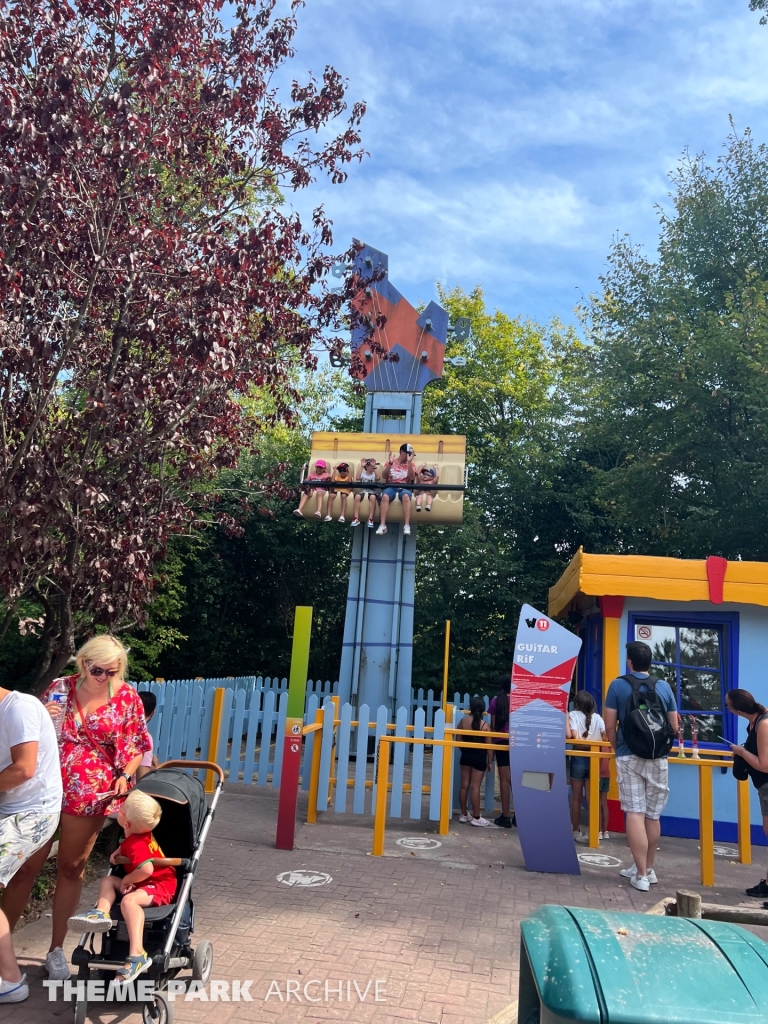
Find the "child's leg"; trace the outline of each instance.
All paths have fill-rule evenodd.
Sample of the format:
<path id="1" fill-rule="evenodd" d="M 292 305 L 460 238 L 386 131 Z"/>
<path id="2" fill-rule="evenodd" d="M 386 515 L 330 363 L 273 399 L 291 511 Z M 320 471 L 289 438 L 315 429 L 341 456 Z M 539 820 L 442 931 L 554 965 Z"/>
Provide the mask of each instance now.
<path id="1" fill-rule="evenodd" d="M 416 511 L 420 511 L 421 509 L 422 492 L 417 490 L 414 493 L 416 504 Z"/>
<path id="2" fill-rule="evenodd" d="M 340 495 L 341 508 L 340 509 L 340 516 L 346 519 L 346 509 L 348 498 L 347 494 L 344 493 Z"/>
<path id="3" fill-rule="evenodd" d="M 368 498 L 369 506 L 368 521 L 373 522 L 375 516 L 377 504 L 377 498 L 372 495 Z"/>
<path id="4" fill-rule="evenodd" d="M 122 879 L 114 875 L 108 875 L 102 879 L 100 886 L 99 897 L 96 904 L 96 909 L 109 912 L 114 903 L 122 881 Z"/>
<path id="5" fill-rule="evenodd" d="M 481 783 L 484 779 L 486 773 L 472 767 L 471 771 L 472 775 L 470 789 L 470 796 L 472 805 L 473 815 L 476 819 L 481 816 L 481 806 L 480 793 Z"/>
<path id="6" fill-rule="evenodd" d="M 433 500 L 436 496 L 438 492 L 427 492 L 426 497 L 425 506 L 427 510 L 431 510 Z"/>
<path id="7" fill-rule="evenodd" d="M 461 815 L 467 817 L 467 796 L 470 784 L 472 770 L 470 766 L 465 765 L 461 765 L 461 777 L 459 793 L 459 799 Z"/>
<path id="8" fill-rule="evenodd" d="M 573 832 L 579 832 L 581 828 L 581 812 L 584 781 L 571 778 L 570 782 L 572 794 L 571 810 L 572 824 L 572 828 Z"/>
<path id="9" fill-rule="evenodd" d="M 600 831 L 607 832 L 608 830 L 608 792 L 603 790 L 600 794 L 600 812 L 601 826 Z"/>
<path id="10" fill-rule="evenodd" d="M 125 895 L 122 900 L 121 907 L 122 915 L 125 922 L 129 940 L 129 956 L 140 956 L 143 950 L 143 932 L 145 917 L 143 908 L 151 905 L 153 898 L 152 894 L 143 889 L 139 888 Z"/>
<path id="11" fill-rule="evenodd" d="M 326 504 L 326 516 L 331 517 L 336 495 L 329 490 L 327 493 Z M 320 508 L 323 496 L 318 496 L 318 508 Z M 319 493 L 322 495 L 322 492 Z"/>
<path id="12" fill-rule="evenodd" d="M 362 500 L 362 491 L 356 491 L 354 495 L 353 504 L 353 519 L 359 522 L 360 508 Z"/>

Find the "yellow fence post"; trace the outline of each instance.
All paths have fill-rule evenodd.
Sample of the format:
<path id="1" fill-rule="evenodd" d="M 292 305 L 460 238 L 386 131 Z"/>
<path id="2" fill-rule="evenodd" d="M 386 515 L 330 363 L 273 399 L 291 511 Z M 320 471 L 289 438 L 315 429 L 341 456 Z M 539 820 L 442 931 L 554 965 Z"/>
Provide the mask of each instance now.
<path id="1" fill-rule="evenodd" d="M 590 756 L 589 763 L 590 770 L 589 781 L 589 825 L 588 829 L 589 839 L 589 847 L 594 849 L 599 847 L 600 804 L 599 783 L 599 758 Z M 594 752 L 596 748 L 590 745 L 590 752 Z"/>
<path id="2" fill-rule="evenodd" d="M 453 746 L 443 746 L 443 759 L 441 775 L 440 812 L 438 835 L 448 835 L 450 823 L 452 806 L 451 777 L 453 757 Z M 448 729 L 453 727 L 453 705 L 448 705 L 445 718 L 446 726 L 446 739 L 449 739 Z M 451 732 L 450 736 L 455 740 L 455 734 Z"/>
<path id="3" fill-rule="evenodd" d="M 213 711 L 207 760 L 217 764 L 217 759 L 223 712 L 223 704 L 226 692 L 224 688 L 217 688 L 214 693 Z M 213 793 L 215 788 L 216 774 L 211 771 L 206 771 L 205 793 Z"/>
<path id="4" fill-rule="evenodd" d="M 375 810 L 374 815 L 373 856 L 382 856 L 384 852 L 384 847 L 386 816 L 386 808 L 390 743 L 383 735 L 379 741 L 377 769 Z"/>
<path id="5" fill-rule="evenodd" d="M 451 624 L 450 620 L 446 620 L 446 631 L 445 638 L 444 661 L 443 688 L 443 694 L 442 705 L 444 713 L 447 715 L 448 685 L 449 662 L 450 636 Z"/>
<path id="6" fill-rule="evenodd" d="M 333 799 L 333 793 L 337 783 L 336 774 L 336 733 L 337 723 L 340 723 L 340 696 L 332 696 L 331 699 L 334 709 L 334 728 L 333 733 L 331 759 L 329 775 L 328 802 L 329 807 Z M 346 784 L 346 779 L 343 783 Z"/>
<path id="7" fill-rule="evenodd" d="M 317 805 L 322 744 L 322 728 L 315 731 L 311 763 L 309 793 L 306 823 L 317 823 Z M 315 723 L 322 726 L 324 720 L 324 708 L 316 708 Z"/>
<path id="8" fill-rule="evenodd" d="M 700 854 L 701 885 L 713 886 L 715 881 L 714 862 L 713 797 L 712 770 L 709 765 L 698 766 L 699 782 Z"/>
<path id="9" fill-rule="evenodd" d="M 750 780 L 737 781 L 738 828 L 738 839 L 739 863 L 752 864 L 751 844 L 750 799 Z"/>

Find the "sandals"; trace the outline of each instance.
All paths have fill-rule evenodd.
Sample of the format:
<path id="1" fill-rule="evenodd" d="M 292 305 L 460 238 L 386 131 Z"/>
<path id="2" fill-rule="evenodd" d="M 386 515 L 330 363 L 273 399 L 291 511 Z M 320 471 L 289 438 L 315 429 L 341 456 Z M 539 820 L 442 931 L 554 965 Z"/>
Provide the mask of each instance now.
<path id="1" fill-rule="evenodd" d="M 298 518 L 303 518 L 303 515 L 301 511 L 297 508 L 293 510 L 293 515 L 297 517 Z"/>
<path id="2" fill-rule="evenodd" d="M 152 965 L 152 960 L 147 954 L 145 950 L 140 955 L 127 957 L 123 966 L 115 975 L 115 979 L 118 984 L 126 984 L 131 982 L 149 969 Z"/>
<path id="3" fill-rule="evenodd" d="M 73 916 L 68 919 L 68 926 L 69 930 L 82 932 L 95 933 L 103 933 L 108 931 L 112 928 L 113 922 L 109 913 L 98 909 L 94 909 Z"/>

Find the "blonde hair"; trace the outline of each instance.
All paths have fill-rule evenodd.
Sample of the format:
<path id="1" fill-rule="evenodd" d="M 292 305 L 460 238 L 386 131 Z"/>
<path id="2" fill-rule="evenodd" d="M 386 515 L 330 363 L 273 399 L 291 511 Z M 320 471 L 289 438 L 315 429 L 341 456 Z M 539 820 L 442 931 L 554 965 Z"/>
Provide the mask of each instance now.
<path id="1" fill-rule="evenodd" d="M 122 806 L 122 813 L 130 823 L 132 831 L 140 833 L 150 832 L 157 826 L 162 814 L 162 810 L 159 804 L 154 798 L 139 790 L 132 790 L 126 798 Z"/>
<path id="2" fill-rule="evenodd" d="M 117 661 L 119 666 L 119 678 L 124 681 L 128 668 L 128 651 L 118 639 L 109 634 L 96 635 L 89 640 L 80 648 L 75 657 L 76 664 L 80 677 L 84 680 L 86 676 L 86 664 L 102 664 Z"/>

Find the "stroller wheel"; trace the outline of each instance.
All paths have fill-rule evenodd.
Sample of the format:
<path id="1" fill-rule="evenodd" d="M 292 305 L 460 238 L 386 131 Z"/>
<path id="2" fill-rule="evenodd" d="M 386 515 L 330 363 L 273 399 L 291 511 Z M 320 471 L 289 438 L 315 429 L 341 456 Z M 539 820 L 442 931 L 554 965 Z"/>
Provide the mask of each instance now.
<path id="1" fill-rule="evenodd" d="M 167 993 L 156 991 L 154 995 L 154 1001 L 150 1002 L 144 1003 L 142 1007 L 142 1018 L 143 1024 L 173 1024 L 175 1005 L 168 998 Z"/>
<path id="2" fill-rule="evenodd" d="M 74 1024 L 85 1024 L 87 1017 L 87 1001 L 83 999 L 84 1000 L 77 1000 L 74 1006 Z"/>
<path id="3" fill-rule="evenodd" d="M 192 969 L 192 975 L 194 980 L 199 980 L 205 985 L 208 981 L 212 972 L 213 960 L 213 946 L 210 941 L 206 940 L 200 943 L 197 947 L 194 954 Z"/>

